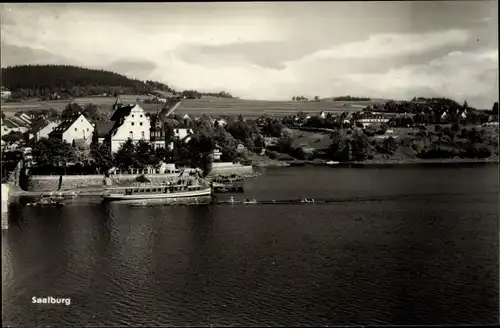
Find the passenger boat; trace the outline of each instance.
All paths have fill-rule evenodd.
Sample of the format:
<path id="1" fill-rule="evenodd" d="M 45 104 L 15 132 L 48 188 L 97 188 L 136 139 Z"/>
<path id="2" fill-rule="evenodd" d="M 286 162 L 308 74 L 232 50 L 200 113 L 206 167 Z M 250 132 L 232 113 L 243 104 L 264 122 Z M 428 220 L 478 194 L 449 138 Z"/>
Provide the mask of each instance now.
<path id="1" fill-rule="evenodd" d="M 132 186 L 106 188 L 102 197 L 104 201 L 143 200 L 145 201 L 150 200 L 184 199 L 211 196 L 212 190 L 209 184 L 204 181 L 192 180 L 179 180 L 175 181 L 155 184 L 153 183 L 130 185 Z"/>

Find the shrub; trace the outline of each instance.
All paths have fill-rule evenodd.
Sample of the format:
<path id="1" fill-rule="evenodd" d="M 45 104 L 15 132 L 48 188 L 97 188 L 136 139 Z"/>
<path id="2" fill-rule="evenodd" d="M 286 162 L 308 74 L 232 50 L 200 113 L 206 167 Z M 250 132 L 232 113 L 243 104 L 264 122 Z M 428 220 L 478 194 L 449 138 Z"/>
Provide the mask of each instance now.
<path id="1" fill-rule="evenodd" d="M 150 180 L 146 178 L 144 174 L 141 175 L 137 177 L 136 177 L 135 181 L 141 183 L 149 183 L 150 181 Z"/>
<path id="2" fill-rule="evenodd" d="M 266 155 L 272 159 L 276 159 L 278 156 L 278 152 L 276 151 L 271 150 L 267 149 L 266 150 Z"/>

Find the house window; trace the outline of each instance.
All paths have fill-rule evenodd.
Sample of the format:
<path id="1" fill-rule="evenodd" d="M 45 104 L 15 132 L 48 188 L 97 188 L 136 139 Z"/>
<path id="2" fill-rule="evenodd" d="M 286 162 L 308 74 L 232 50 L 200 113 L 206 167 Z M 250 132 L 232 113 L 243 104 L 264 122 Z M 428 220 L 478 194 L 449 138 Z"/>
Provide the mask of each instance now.
<path id="1" fill-rule="evenodd" d="M 134 126 L 134 122 L 131 122 L 131 125 Z"/>
<path id="2" fill-rule="evenodd" d="M 87 133 L 89 130 L 89 128 L 87 128 Z"/>
<path id="3" fill-rule="evenodd" d="M 141 118 L 144 116 L 141 114 L 140 117 Z"/>
<path id="4" fill-rule="evenodd" d="M 131 117 L 134 118 L 134 115 L 132 113 Z"/>
<path id="5" fill-rule="evenodd" d="M 144 123 L 140 122 L 140 126 L 144 125 L 142 124 Z"/>
<path id="6" fill-rule="evenodd" d="M 77 128 L 75 128 L 75 131 L 77 131 Z"/>
<path id="7" fill-rule="evenodd" d="M 133 131 L 130 131 L 129 134 L 129 138 L 132 139 L 133 139 Z"/>
<path id="8" fill-rule="evenodd" d="M 145 139 L 143 138 L 145 138 L 145 133 L 143 130 L 141 133 L 141 138 Z"/>

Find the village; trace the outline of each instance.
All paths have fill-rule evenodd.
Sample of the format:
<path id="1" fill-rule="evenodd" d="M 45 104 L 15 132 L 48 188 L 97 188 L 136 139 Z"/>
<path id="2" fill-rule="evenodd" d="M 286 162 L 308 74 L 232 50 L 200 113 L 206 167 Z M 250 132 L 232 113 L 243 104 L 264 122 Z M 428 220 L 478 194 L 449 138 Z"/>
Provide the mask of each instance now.
<path id="1" fill-rule="evenodd" d="M 91 174 L 97 172 L 81 169 L 91 167 L 101 173 L 110 170 L 124 172 L 179 172 L 175 164 L 197 165 L 184 157 L 200 152 L 209 152 L 212 171 L 217 172 L 220 168 L 229 173 L 239 172 L 244 167 L 266 165 L 261 163 L 263 158 L 281 159 L 273 164 L 284 166 L 286 161 L 304 160 L 311 157 L 311 153 L 329 150 L 333 132 L 343 131 L 351 134 L 361 130 L 364 135 L 381 140 L 401 138 L 401 133 L 410 134 L 413 129 L 426 130 L 426 125 L 456 125 L 486 127 L 498 127 L 498 109 L 490 111 L 478 111 L 465 105 L 458 109 L 432 111 L 425 102 L 420 108 L 416 99 L 409 103 L 388 102 L 385 106 L 368 106 L 358 111 L 337 113 L 323 111 L 318 114 L 299 113 L 278 117 L 263 115 L 255 119 L 233 116 L 214 117 L 209 115 L 191 117 L 187 114 L 177 115 L 175 111 L 182 99 L 161 113 L 149 113 L 143 109 L 139 98 L 133 104 L 122 104 L 118 97 L 106 119 L 93 119 L 78 106 L 68 106 L 66 113 L 19 112 L 6 119 L 2 114 L 2 160 L 6 169 L 10 167 L 7 163 L 9 158 L 23 158 L 34 174 L 58 174 L 63 166 L 65 174 Z M 55 142 L 52 147 L 61 150 L 62 144 L 75 153 L 67 152 L 57 162 L 40 163 L 42 157 L 52 151 L 43 152 L 39 146 L 50 141 Z M 199 139 L 202 130 L 211 140 L 209 145 L 181 158 L 174 155 L 182 151 L 174 148 L 188 146 L 193 138 Z M 126 160 L 134 155 L 123 153 L 127 142 L 148 148 L 136 162 Z M 98 149 L 100 156 L 109 160 L 102 165 L 90 165 L 92 146 Z M 303 135 L 315 137 L 318 143 L 300 142 Z M 46 165 L 42 173 L 37 168 Z M 52 160 L 59 155 L 52 152 Z M 401 110 L 410 107 L 412 112 Z M 120 163 L 116 161 L 120 158 L 126 158 Z M 154 154 L 154 160 L 148 154 Z"/>

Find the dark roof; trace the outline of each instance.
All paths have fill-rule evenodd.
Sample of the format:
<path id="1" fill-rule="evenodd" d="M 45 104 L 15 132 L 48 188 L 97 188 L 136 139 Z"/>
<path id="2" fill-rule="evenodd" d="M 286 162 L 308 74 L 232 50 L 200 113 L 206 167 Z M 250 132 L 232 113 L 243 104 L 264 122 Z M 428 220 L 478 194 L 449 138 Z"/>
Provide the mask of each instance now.
<path id="1" fill-rule="evenodd" d="M 44 128 L 50 123 L 47 119 L 43 118 L 38 119 L 33 125 L 31 129 L 31 133 L 35 134 Z"/>
<path id="2" fill-rule="evenodd" d="M 7 119 L 3 121 L 4 125 L 8 128 L 18 128 L 18 125 L 11 121 L 12 120 Z"/>
<path id="3" fill-rule="evenodd" d="M 122 106 L 115 110 L 115 111 L 112 116 L 111 115 L 110 121 L 118 121 L 122 118 L 128 116 L 131 112 L 132 108 L 136 106 L 134 105 L 125 105 L 127 106 Z"/>
<path id="4" fill-rule="evenodd" d="M 82 114 L 80 113 L 78 113 L 66 119 L 59 124 L 49 135 L 50 136 L 61 134 L 63 133 L 73 125 Z"/>
<path id="5" fill-rule="evenodd" d="M 15 117 L 9 118 L 11 119 L 9 120 L 20 127 L 29 127 L 29 123 L 22 119 L 18 117 L 14 116 Z"/>
<path id="6" fill-rule="evenodd" d="M 115 124 L 115 122 L 102 122 L 100 123 L 96 123 L 95 130 L 96 131 L 99 138 L 104 138 L 113 128 Z"/>

